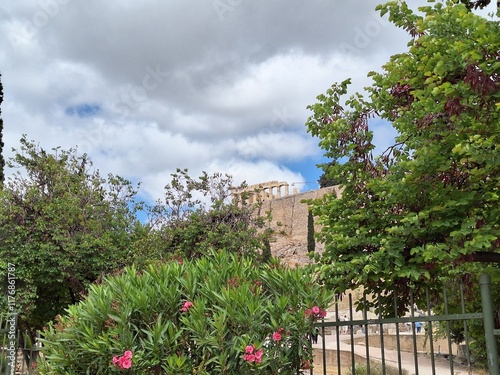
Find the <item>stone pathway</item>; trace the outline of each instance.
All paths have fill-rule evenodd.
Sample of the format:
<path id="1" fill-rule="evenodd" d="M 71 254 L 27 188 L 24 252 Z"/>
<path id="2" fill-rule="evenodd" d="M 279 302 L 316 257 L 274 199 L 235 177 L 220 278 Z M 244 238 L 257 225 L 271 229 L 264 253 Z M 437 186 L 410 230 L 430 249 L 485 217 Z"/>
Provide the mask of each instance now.
<path id="1" fill-rule="evenodd" d="M 432 371 L 432 364 L 431 357 L 424 353 L 419 353 L 417 357 L 418 363 L 418 375 L 481 375 L 485 373 L 470 372 L 466 367 L 456 363 L 453 364 L 453 373 L 450 368 L 450 360 L 436 354 L 434 356 L 434 360 L 435 372 Z M 408 375 L 416 375 L 417 371 L 413 352 L 401 352 L 401 368 L 407 371 Z M 398 368 L 398 352 L 395 350 L 389 350 L 385 349 L 384 353 L 386 365 Z M 351 353 L 350 335 L 340 335 L 340 350 Z M 330 335 L 325 335 L 325 349 L 337 349 L 337 339 L 335 334 Z M 371 360 L 382 361 L 382 354 L 380 348 L 376 347 L 369 347 L 369 356 Z M 366 345 L 354 345 L 354 353 L 366 359 Z M 318 344 L 313 344 L 313 348 L 322 349 L 323 345 L 321 336 L 318 336 Z M 337 368 L 335 365 L 333 371 L 329 368 L 327 374 L 337 374 Z M 353 338 L 364 337 L 364 334 L 355 334 Z M 322 368 L 321 371 L 315 371 L 315 374 L 323 374 Z M 350 367 L 350 360 L 344 365 Z"/>

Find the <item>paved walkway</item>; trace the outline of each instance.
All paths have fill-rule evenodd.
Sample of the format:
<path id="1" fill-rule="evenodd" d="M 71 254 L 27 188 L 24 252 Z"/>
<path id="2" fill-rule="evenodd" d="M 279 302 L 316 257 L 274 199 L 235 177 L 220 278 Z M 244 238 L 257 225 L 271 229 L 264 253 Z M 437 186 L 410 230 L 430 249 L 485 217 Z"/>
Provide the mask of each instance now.
<path id="1" fill-rule="evenodd" d="M 450 364 L 450 360 L 435 354 L 434 359 L 435 372 L 432 371 L 432 364 L 430 355 L 422 353 L 418 353 L 418 368 L 416 370 L 414 352 L 401 352 L 401 368 L 407 371 L 408 375 L 444 375 L 448 374 L 453 375 L 482 375 L 479 373 L 471 372 L 465 367 L 454 363 L 453 371 L 451 371 Z M 384 353 L 386 365 L 398 368 L 398 352 L 395 350 L 385 350 Z M 336 334 L 325 335 L 325 349 L 337 349 L 337 341 Z M 340 335 L 340 350 L 344 351 L 351 352 L 350 335 Z M 376 347 L 369 347 L 369 355 L 370 359 L 377 360 L 381 362 L 382 358 L 382 354 L 380 348 Z M 354 345 L 354 353 L 365 358 L 366 358 L 366 345 Z M 317 344 L 313 344 L 313 348 L 323 349 L 322 337 L 319 335 Z M 353 338 L 364 337 L 364 334 L 355 334 Z M 333 373 L 330 368 L 328 374 L 337 373 L 336 366 Z M 350 361 L 345 365 L 350 367 Z M 324 372 L 315 372 L 315 374 L 321 374 Z"/>

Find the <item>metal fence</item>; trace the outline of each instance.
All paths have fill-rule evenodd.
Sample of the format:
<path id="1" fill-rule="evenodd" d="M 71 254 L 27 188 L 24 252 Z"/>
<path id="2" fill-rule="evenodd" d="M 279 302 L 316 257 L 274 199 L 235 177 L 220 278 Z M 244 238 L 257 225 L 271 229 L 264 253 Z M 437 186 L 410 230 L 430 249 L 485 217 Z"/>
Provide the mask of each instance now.
<path id="1" fill-rule="evenodd" d="M 443 312 L 438 315 L 434 314 L 428 291 L 426 297 L 426 306 L 418 308 L 412 304 L 407 314 L 399 316 L 396 307 L 393 316 L 376 315 L 368 310 L 354 311 L 352 294 L 345 296 L 344 311 L 339 310 L 340 300 L 336 301 L 333 316 L 316 324 L 319 339 L 313 344 L 315 359 L 310 374 L 336 374 L 340 375 L 351 374 L 391 374 L 410 375 L 477 374 L 471 362 L 469 328 L 471 324 L 482 324 L 484 331 L 489 375 L 499 375 L 497 344 L 495 336 L 500 336 L 500 329 L 494 329 L 494 320 L 489 275 L 481 275 L 480 283 L 482 312 L 466 312 L 465 307 L 463 289 L 460 285 L 459 313 L 449 313 L 449 297 L 443 289 L 442 302 Z M 463 341 L 457 345 L 452 340 L 453 334 L 452 329 L 458 324 L 463 326 Z M 368 298 L 365 294 L 361 298 Z M 393 306 L 397 306 L 396 299 Z"/>
<path id="2" fill-rule="evenodd" d="M 0 375 L 33 375 L 37 374 L 36 367 L 36 362 L 40 348 L 36 342 L 32 343 L 27 334 L 18 329 L 17 322 L 17 314 L 10 314 L 6 317 L 0 316 Z"/>

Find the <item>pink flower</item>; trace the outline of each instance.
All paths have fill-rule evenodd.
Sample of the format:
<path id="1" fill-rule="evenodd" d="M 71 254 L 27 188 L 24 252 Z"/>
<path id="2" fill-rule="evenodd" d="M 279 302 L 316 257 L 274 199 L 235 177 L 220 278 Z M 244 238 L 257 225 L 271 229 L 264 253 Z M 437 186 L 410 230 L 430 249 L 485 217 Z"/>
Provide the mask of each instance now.
<path id="1" fill-rule="evenodd" d="M 307 309 L 305 310 L 305 314 L 306 316 L 310 316 L 314 319 L 322 318 L 326 317 L 326 310 L 322 309 L 316 305 L 311 308 L 312 309 Z"/>
<path id="2" fill-rule="evenodd" d="M 131 368 L 132 364 L 132 360 L 131 360 L 133 355 L 131 351 L 127 350 L 128 351 L 125 351 L 123 355 L 119 357 L 115 356 L 112 359 L 113 365 L 121 369 L 127 369 Z"/>
<path id="3" fill-rule="evenodd" d="M 180 310 L 180 311 L 185 312 L 187 312 L 193 305 L 193 303 L 189 301 L 186 301 L 183 305 L 181 309 Z"/>
<path id="4" fill-rule="evenodd" d="M 249 362 L 254 362 L 255 360 L 255 355 L 253 354 L 245 354 L 243 358 L 245 358 L 243 359 Z"/>
<path id="5" fill-rule="evenodd" d="M 123 369 L 127 369 L 131 368 L 132 364 L 132 363 L 131 359 L 123 357 L 122 356 L 121 367 Z"/>
<path id="6" fill-rule="evenodd" d="M 262 363 L 263 351 L 262 349 L 257 350 L 256 351 L 254 346 L 252 345 L 248 345 L 245 349 L 245 354 L 243 355 L 243 359 L 251 363 Z"/>
<path id="7" fill-rule="evenodd" d="M 255 362 L 257 363 L 261 363 L 263 355 L 263 351 L 264 350 L 260 349 L 255 352 Z"/>
<path id="8" fill-rule="evenodd" d="M 282 339 L 282 335 L 278 332 L 274 332 L 272 336 L 272 339 L 275 341 L 280 341 Z"/>

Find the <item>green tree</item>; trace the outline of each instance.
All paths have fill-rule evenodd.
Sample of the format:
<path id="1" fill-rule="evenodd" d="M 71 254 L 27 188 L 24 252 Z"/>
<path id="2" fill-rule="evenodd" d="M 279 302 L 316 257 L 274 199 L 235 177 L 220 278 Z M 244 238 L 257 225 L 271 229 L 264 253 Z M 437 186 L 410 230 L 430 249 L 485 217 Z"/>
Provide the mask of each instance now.
<path id="1" fill-rule="evenodd" d="M 357 93 L 344 102 L 342 96 L 346 94 L 349 80 L 334 85 L 323 95 L 318 96 L 318 103 L 307 107 L 315 113 L 307 121 L 308 131 L 318 137 L 327 157 L 337 162 L 330 166 L 329 177 L 341 182 L 344 188 L 342 197 L 329 196 L 313 205 L 313 212 L 323 227 L 320 239 L 325 242 L 325 251 L 318 259 L 321 280 L 339 292 L 361 285 L 376 296 L 396 286 L 401 300 L 409 303 L 409 288 L 419 297 L 424 286 L 436 287 L 444 281 L 458 277 L 476 282 L 472 277 L 483 265 L 470 262 L 480 252 L 498 252 L 500 229 L 500 23 L 472 14 L 465 5 L 446 2 L 420 8 L 421 14 L 414 13 L 403 1 L 393 1 L 378 7 L 382 15 L 388 13 L 390 21 L 410 34 L 409 51 L 395 55 L 384 65 L 381 73 L 372 72 L 373 86 L 366 88 L 369 98 Z M 371 121 L 389 121 L 398 132 L 396 143 L 377 158 L 373 157 Z M 382 306 L 390 306 L 394 296 L 386 292 L 381 298 Z"/>
<path id="2" fill-rule="evenodd" d="M 129 182 L 117 176 L 109 175 L 107 179 L 101 177 L 98 171 L 92 170 L 92 164 L 87 155 L 78 156 L 75 150 L 65 151 L 55 147 L 50 154 L 23 135 L 20 150 L 15 150 L 15 156 L 7 162 L 9 167 L 22 169 L 7 180 L 0 195 L 0 275 L 2 279 L 7 277 L 7 263 L 15 267 L 16 284 L 15 307 L 20 315 L 21 321 L 31 332 L 42 327 L 57 315 L 62 313 L 67 306 L 81 300 L 89 286 L 104 275 L 130 264 L 133 257 L 129 250 L 136 219 L 132 208 L 132 202 L 136 193 Z"/>
<path id="3" fill-rule="evenodd" d="M 309 210 L 308 213 L 307 235 L 307 249 L 308 253 L 313 254 L 315 250 L 315 232 L 314 221 L 314 217 L 311 210 Z"/>
<path id="4" fill-rule="evenodd" d="M 272 258 L 272 253 L 271 249 L 270 240 L 269 238 L 265 238 L 263 242 L 262 257 L 261 256 L 262 263 L 267 263 L 271 262 Z"/>
<path id="5" fill-rule="evenodd" d="M 335 180 L 330 177 L 329 176 L 329 170 L 331 165 L 335 164 L 335 162 L 331 161 L 331 162 L 324 164 L 318 165 L 323 168 L 323 173 L 318 180 L 318 181 L 320 188 L 321 188 L 338 185 L 339 183 Z"/>
<path id="6" fill-rule="evenodd" d="M 156 206 L 150 207 L 148 221 L 141 240 L 136 243 L 137 253 L 144 254 L 148 260 L 157 259 L 185 258 L 189 259 L 203 257 L 210 249 L 225 250 L 231 253 L 265 259 L 269 256 L 267 246 L 271 230 L 265 228 L 267 216 L 258 215 L 259 206 L 233 201 L 231 197 L 231 190 L 233 186 L 232 177 L 226 174 L 216 173 L 209 175 L 205 172 L 197 179 L 192 178 L 189 174 L 187 169 L 179 169 L 173 174 L 171 182 L 165 186 L 165 200 L 158 200 Z"/>

